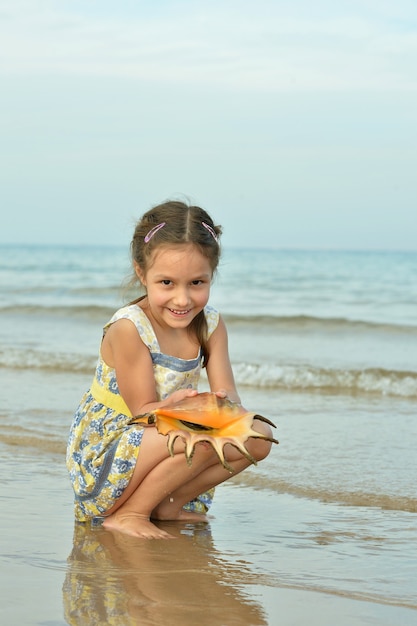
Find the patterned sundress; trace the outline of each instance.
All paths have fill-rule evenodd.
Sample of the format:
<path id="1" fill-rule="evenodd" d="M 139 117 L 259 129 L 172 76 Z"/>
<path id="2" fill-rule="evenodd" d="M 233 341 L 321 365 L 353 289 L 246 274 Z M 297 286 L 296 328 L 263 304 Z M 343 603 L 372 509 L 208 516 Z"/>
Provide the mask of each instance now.
<path id="1" fill-rule="evenodd" d="M 77 521 L 85 522 L 104 515 L 121 495 L 131 479 L 138 458 L 144 427 L 131 422 L 132 415 L 119 392 L 115 370 L 104 362 L 100 351 L 95 374 L 91 388 L 83 397 L 74 417 L 69 436 L 66 461 L 75 496 L 75 517 Z M 120 319 L 129 319 L 134 323 L 141 339 L 149 349 L 152 360 L 158 401 L 163 400 L 176 390 L 186 388 L 197 389 L 201 370 L 201 355 L 192 360 L 186 360 L 161 353 L 158 342 L 150 321 L 139 305 L 133 304 L 119 309 L 104 328 L 104 335 L 112 323 Z M 203 513 L 208 511 L 215 491 L 211 489 L 189 503 L 183 508 Z M 219 313 L 212 307 L 206 305 L 205 310 L 209 337 L 218 325 Z"/>

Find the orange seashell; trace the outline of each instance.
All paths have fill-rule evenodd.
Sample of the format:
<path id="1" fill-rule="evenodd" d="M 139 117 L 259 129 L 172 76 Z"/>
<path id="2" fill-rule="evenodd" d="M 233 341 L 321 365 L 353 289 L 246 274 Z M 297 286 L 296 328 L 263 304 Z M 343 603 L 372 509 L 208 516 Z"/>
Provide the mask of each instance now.
<path id="1" fill-rule="evenodd" d="M 273 423 L 265 417 L 246 411 L 240 404 L 218 397 L 213 393 L 203 393 L 190 397 L 176 404 L 157 409 L 152 412 L 137 416 L 132 421 L 138 423 L 155 424 L 159 433 L 168 437 L 167 443 L 170 454 L 174 455 L 173 447 L 175 441 L 179 436 L 185 443 L 185 456 L 190 465 L 195 447 L 198 442 L 207 442 L 211 444 L 225 468 L 233 473 L 233 468 L 228 464 L 224 456 L 223 448 L 228 443 L 234 446 L 252 463 L 256 465 L 256 461 L 250 454 L 244 445 L 249 437 L 262 438 L 278 444 L 276 439 L 268 437 L 252 429 L 253 422 L 255 418 L 265 422 L 275 427 Z"/>

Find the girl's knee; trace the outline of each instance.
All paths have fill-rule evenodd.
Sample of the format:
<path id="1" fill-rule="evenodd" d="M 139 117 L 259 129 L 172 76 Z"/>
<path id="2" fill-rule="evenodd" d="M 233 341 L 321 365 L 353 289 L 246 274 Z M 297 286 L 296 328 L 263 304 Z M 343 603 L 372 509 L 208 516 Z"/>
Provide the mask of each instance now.
<path id="1" fill-rule="evenodd" d="M 266 458 L 270 452 L 272 446 L 272 442 L 268 440 L 272 438 L 273 434 L 270 426 L 266 423 L 256 419 L 254 420 L 253 429 L 255 430 L 265 437 L 269 439 L 259 438 L 254 437 L 249 440 L 250 452 L 254 458 L 258 461 L 260 461 Z"/>
<path id="2" fill-rule="evenodd" d="M 271 449 L 272 443 L 266 439 L 258 438 L 251 438 L 250 453 L 254 457 L 256 461 L 261 461 L 266 458 L 269 454 Z"/>

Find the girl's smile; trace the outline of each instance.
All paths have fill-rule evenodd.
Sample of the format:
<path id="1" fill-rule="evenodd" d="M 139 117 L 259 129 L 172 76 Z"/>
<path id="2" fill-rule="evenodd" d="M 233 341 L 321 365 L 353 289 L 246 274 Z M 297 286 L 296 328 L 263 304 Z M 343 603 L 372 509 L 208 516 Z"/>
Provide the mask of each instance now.
<path id="1" fill-rule="evenodd" d="M 171 309 L 168 310 L 170 310 L 172 314 L 179 316 L 183 316 L 188 314 L 190 311 L 189 309 L 184 311 L 180 311 Z"/>

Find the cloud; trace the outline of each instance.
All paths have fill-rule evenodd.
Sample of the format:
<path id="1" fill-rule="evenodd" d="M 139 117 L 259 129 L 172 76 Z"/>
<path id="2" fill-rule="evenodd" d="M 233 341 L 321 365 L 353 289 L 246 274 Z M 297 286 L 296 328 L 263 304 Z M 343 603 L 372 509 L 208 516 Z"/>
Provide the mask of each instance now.
<path id="1" fill-rule="evenodd" d="M 195 2 L 155 2 L 150 10 L 143 2 L 118 4 L 105 2 L 26 2 L 17 0 L 12 6 L 3 2 L 0 36 L 4 53 L 0 72 L 4 74 L 27 74 L 126 77 L 135 80 L 204 86 L 233 90 L 259 90 L 264 92 L 299 91 L 390 90 L 417 91 L 417 36 L 416 9 L 404 0 L 392 6 L 386 3 L 350 2 L 329 3 L 322 0 L 311 5 L 300 1 L 278 3 L 266 0 L 255 3 L 231 1 Z M 404 22 L 410 9 L 412 19 Z"/>
<path id="2" fill-rule="evenodd" d="M 98 241 L 125 241 L 121 228 L 114 229 L 114 216 L 130 230 L 132 212 L 182 191 L 207 207 L 219 207 L 229 242 L 252 245 L 252 221 L 262 215 L 263 245 L 314 246 L 415 248 L 414 232 L 416 187 L 417 53 L 417 5 L 414 0 L 314 0 L 260 0 L 256 3 L 243 0 L 156 0 L 152 3 L 144 0 L 0 0 L 1 79 L 0 125 L 3 166 L 0 176 L 1 202 L 10 212 L 0 234 L 2 241 L 32 240 L 33 233 L 45 241 L 77 241 L 94 233 Z M 62 215 L 71 216 L 63 232 Z"/>

